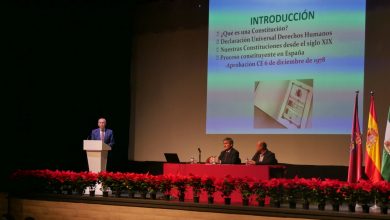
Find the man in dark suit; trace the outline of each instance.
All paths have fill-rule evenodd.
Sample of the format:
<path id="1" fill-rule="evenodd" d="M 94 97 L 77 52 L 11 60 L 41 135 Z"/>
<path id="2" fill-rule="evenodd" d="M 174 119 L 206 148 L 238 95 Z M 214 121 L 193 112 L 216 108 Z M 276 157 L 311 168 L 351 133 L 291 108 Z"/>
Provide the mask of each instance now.
<path id="1" fill-rule="evenodd" d="M 222 165 L 223 164 L 239 164 L 241 163 L 241 159 L 239 157 L 239 152 L 235 149 L 233 147 L 234 140 L 231 138 L 228 137 L 223 140 L 224 149 L 221 153 L 218 158 Z"/>
<path id="2" fill-rule="evenodd" d="M 265 142 L 258 141 L 256 144 L 256 152 L 251 161 L 249 161 L 249 164 L 264 165 L 273 165 L 278 163 L 274 153 L 268 150 L 267 145 Z"/>
<path id="3" fill-rule="evenodd" d="M 115 144 L 113 132 L 111 129 L 106 129 L 106 119 L 104 118 L 100 118 L 98 121 L 98 126 L 99 128 L 92 130 L 91 134 L 90 136 L 92 140 L 103 140 L 104 142 L 105 143 L 111 147 Z"/>

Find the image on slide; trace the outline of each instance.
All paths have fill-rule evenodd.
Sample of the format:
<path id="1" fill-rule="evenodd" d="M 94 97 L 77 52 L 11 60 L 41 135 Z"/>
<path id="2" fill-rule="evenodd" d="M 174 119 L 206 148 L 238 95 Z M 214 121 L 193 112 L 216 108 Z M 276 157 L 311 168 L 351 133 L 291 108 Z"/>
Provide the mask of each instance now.
<path id="1" fill-rule="evenodd" d="M 254 96 L 254 128 L 259 129 L 263 128 L 296 129 L 312 128 L 311 117 L 312 119 L 313 99 L 313 79 L 297 79 L 295 80 L 281 80 L 259 81 L 255 81 Z"/>

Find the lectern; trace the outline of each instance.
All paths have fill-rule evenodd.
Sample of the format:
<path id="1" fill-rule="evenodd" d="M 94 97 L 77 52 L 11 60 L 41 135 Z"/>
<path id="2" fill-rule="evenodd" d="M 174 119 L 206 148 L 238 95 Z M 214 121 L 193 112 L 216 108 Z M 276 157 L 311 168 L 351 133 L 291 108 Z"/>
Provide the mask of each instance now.
<path id="1" fill-rule="evenodd" d="M 102 140 L 84 140 L 83 147 L 84 145 L 84 149 L 87 153 L 87 157 L 88 161 L 89 171 L 97 173 L 102 171 L 106 171 L 107 159 L 108 153 L 111 149 L 111 147 L 103 142 Z"/>
<path id="2" fill-rule="evenodd" d="M 87 155 L 89 170 L 91 172 L 97 173 L 102 171 L 106 171 L 107 159 L 108 153 L 111 149 L 111 147 L 103 142 L 102 140 L 84 140 L 83 145 L 84 150 L 87 152 Z M 96 184 L 95 189 L 95 194 L 98 195 L 102 195 L 103 193 L 101 189 L 101 184 Z M 89 194 L 89 189 L 85 190 L 85 194 Z"/>

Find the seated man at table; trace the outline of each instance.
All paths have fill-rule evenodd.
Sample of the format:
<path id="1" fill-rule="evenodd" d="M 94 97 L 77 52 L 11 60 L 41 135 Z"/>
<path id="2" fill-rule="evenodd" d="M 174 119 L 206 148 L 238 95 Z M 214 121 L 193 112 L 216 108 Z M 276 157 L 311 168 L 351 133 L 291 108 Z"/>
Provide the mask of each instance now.
<path id="1" fill-rule="evenodd" d="M 233 147 L 234 142 L 232 138 L 228 137 L 226 137 L 223 141 L 224 149 L 219 156 L 218 159 L 219 160 L 221 164 L 239 164 L 241 163 L 241 159 L 239 157 L 239 152 L 235 149 Z"/>
<path id="2" fill-rule="evenodd" d="M 268 150 L 267 145 L 265 142 L 259 141 L 256 144 L 256 152 L 252 159 L 252 160 L 249 161 L 249 164 L 262 165 L 273 165 L 278 163 L 274 153 Z"/>

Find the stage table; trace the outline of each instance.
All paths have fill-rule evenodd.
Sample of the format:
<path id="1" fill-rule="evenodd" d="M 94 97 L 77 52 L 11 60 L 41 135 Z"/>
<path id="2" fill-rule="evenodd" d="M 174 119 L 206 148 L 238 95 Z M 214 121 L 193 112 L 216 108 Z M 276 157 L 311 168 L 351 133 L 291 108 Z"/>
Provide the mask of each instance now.
<path id="1" fill-rule="evenodd" d="M 267 180 L 271 178 L 283 177 L 285 166 L 281 165 L 246 165 L 242 164 L 238 165 L 218 164 L 185 164 L 165 163 L 163 166 L 163 174 L 180 175 L 190 175 L 190 174 L 202 177 L 205 176 L 211 176 L 217 178 L 223 178 L 227 175 L 231 175 L 233 177 L 248 177 L 252 178 L 256 180 Z M 238 191 L 234 191 L 231 196 L 232 200 L 232 203 L 238 203 L 242 201 L 240 193 Z M 216 192 L 214 199 L 216 203 L 220 203 L 224 201 L 219 192 Z M 187 190 L 185 198 L 187 200 L 192 200 L 192 190 Z M 203 191 L 200 197 L 200 202 L 207 202 L 207 195 Z M 177 193 L 175 189 L 172 194 L 177 197 Z M 251 198 L 251 203 L 254 204 L 254 198 Z M 266 203 L 269 202 L 267 198 Z"/>
<path id="2" fill-rule="evenodd" d="M 188 175 L 192 174 L 198 176 L 212 176 L 216 178 L 222 178 L 227 175 L 231 175 L 233 177 L 250 177 L 259 180 L 267 180 L 271 178 L 280 177 L 283 173 L 285 166 L 281 165 L 247 165 L 241 164 L 237 165 L 225 164 L 185 164 L 165 163 L 163 167 L 163 174 L 182 175 Z"/>

